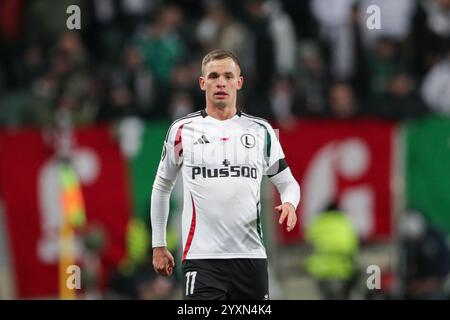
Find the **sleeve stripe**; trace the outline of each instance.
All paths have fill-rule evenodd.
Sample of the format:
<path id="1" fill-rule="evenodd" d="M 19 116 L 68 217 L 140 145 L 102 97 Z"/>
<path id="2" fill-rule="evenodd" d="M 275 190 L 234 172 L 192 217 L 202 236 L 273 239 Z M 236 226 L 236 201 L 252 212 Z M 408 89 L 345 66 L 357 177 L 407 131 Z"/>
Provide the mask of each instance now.
<path id="1" fill-rule="evenodd" d="M 270 178 L 278 174 L 283 171 L 288 167 L 287 163 L 284 157 L 283 159 L 279 159 L 279 161 L 274 165 L 278 165 L 278 167 L 277 172 L 272 175 L 268 175 L 269 179 Z"/>
<path id="2" fill-rule="evenodd" d="M 242 115 L 243 115 L 248 118 L 262 121 L 267 123 L 268 125 L 269 123 L 266 119 L 262 118 L 249 115 L 243 112 L 242 111 Z"/>
<path id="3" fill-rule="evenodd" d="M 182 260 L 184 262 L 186 258 L 188 253 L 191 246 L 195 231 L 196 225 L 196 209 L 194 201 L 192 194 L 191 193 L 192 207 L 192 215 L 191 224 L 188 236 L 184 249 Z"/>
<path id="4" fill-rule="evenodd" d="M 263 240 L 263 234 L 261 222 L 260 207 L 260 202 L 259 200 L 256 206 L 257 214 L 257 232 L 259 236 L 261 241 Z"/>
<path id="5" fill-rule="evenodd" d="M 191 123 L 193 121 L 188 122 L 183 124 L 178 128 L 174 143 L 174 151 L 175 163 L 178 164 L 179 164 L 179 160 L 183 152 L 182 139 L 182 132 L 184 125 Z"/>
<path id="6" fill-rule="evenodd" d="M 201 116 L 201 112 L 199 111 L 194 113 L 193 113 L 186 116 L 182 118 L 175 120 L 171 125 L 167 131 L 165 139 L 166 143 L 168 140 L 169 134 L 173 126 L 179 122 L 183 120 L 189 119 L 192 118 L 199 116 Z"/>

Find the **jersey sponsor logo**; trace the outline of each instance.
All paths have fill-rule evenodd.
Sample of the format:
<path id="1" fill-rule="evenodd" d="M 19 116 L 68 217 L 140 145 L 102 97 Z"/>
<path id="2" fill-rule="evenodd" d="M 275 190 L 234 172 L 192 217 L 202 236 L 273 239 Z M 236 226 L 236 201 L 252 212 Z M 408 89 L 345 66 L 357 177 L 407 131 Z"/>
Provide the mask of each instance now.
<path id="1" fill-rule="evenodd" d="M 241 136 L 241 142 L 244 146 L 244 147 L 248 148 L 252 148 L 255 146 L 256 142 L 256 140 L 254 136 L 250 134 L 246 133 Z"/>
<path id="2" fill-rule="evenodd" d="M 197 177 L 210 178 L 214 178 L 237 177 L 241 177 L 248 178 L 257 179 L 257 169 L 253 167 L 236 165 L 232 166 L 223 168 L 212 168 L 202 167 L 198 166 L 192 167 L 192 178 L 194 181 Z"/>

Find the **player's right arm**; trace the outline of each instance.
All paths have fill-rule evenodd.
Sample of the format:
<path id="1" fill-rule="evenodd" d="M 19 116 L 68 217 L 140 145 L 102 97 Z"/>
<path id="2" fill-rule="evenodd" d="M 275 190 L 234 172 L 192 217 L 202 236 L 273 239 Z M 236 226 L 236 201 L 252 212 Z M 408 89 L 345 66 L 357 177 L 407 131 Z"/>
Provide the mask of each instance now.
<path id="1" fill-rule="evenodd" d="M 153 258 L 153 267 L 157 273 L 168 277 L 172 274 L 174 266 L 174 259 L 171 253 L 167 250 L 166 235 L 166 231 L 169 212 L 169 206 L 170 196 L 182 163 L 182 152 L 181 137 L 177 136 L 180 132 L 175 124 L 170 127 L 164 142 L 161 160 L 157 172 L 153 186 L 151 198 L 151 216 L 152 236 Z"/>

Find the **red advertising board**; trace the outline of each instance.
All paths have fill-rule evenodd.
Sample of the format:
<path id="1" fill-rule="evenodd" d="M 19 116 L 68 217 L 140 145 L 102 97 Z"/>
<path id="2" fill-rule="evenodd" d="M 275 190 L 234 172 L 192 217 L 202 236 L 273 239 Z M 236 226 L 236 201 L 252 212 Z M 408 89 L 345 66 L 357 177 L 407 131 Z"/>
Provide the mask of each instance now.
<path id="1" fill-rule="evenodd" d="M 349 121 L 324 120 L 320 121 L 299 121 L 293 129 L 280 129 L 280 141 L 286 156 L 287 161 L 294 175 L 301 186 L 301 202 L 297 211 L 299 218 L 299 227 L 288 233 L 283 226 L 279 228 L 279 239 L 281 243 L 292 243 L 303 239 L 304 228 L 332 201 L 336 200 L 339 205 L 350 217 L 362 238 L 368 240 L 388 240 L 391 234 L 391 220 L 393 208 L 393 197 L 391 189 L 391 183 L 393 168 L 393 147 L 394 127 L 392 123 L 371 120 Z M 279 128 L 275 123 L 274 127 Z"/>

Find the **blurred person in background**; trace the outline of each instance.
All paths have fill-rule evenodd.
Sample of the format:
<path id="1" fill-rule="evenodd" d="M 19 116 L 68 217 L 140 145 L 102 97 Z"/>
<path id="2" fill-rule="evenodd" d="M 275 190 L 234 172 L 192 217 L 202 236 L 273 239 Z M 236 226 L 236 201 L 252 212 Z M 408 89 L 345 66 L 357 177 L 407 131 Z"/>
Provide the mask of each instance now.
<path id="1" fill-rule="evenodd" d="M 196 36 L 199 43 L 201 44 L 203 52 L 209 52 L 218 47 L 235 52 L 240 57 L 242 57 L 241 62 L 245 70 L 249 67 L 251 56 L 251 41 L 249 41 L 251 36 L 250 32 L 246 26 L 235 18 L 226 4 L 220 0 L 215 0 L 211 1 L 205 1 L 205 14 L 196 26 Z"/>
<path id="2" fill-rule="evenodd" d="M 205 12 L 202 18 L 197 23 L 195 32 L 197 42 L 200 44 L 202 53 L 206 53 L 211 51 L 218 47 L 234 52 L 240 59 L 242 69 L 247 71 L 246 76 L 250 77 L 254 70 L 255 58 L 253 35 L 249 27 L 241 20 L 237 19 L 238 12 L 232 7 L 237 3 L 226 1 L 218 0 L 208 1 L 204 1 Z M 246 102 L 248 94 L 251 94 L 251 90 L 243 90 L 239 96 L 238 101 L 240 105 L 248 105 Z M 194 90 L 190 90 L 192 95 L 195 99 L 196 105 L 203 103 L 203 96 L 198 95 L 198 90 L 196 85 Z M 183 78 L 184 83 L 196 84 L 196 73 L 197 65 L 195 65 L 195 69 L 191 68 L 191 74 L 194 78 L 192 82 L 188 82 Z M 202 59 L 199 56 L 197 60 Z"/>
<path id="3" fill-rule="evenodd" d="M 311 255 L 307 257 L 305 264 L 306 270 L 313 278 L 316 282 L 321 295 L 323 299 L 349 299 L 352 291 L 357 281 L 359 272 L 358 258 L 359 252 L 359 242 L 357 233 L 348 217 L 343 212 L 338 209 L 337 205 L 333 202 L 314 220 L 306 227 L 306 241 L 311 250 Z"/>
<path id="4" fill-rule="evenodd" d="M 296 99 L 293 82 L 290 77 L 278 78 L 274 83 L 270 93 L 270 102 L 272 110 L 276 120 L 283 128 L 287 129 L 291 128 L 295 126 L 295 121 L 294 108 L 296 104 Z"/>
<path id="5" fill-rule="evenodd" d="M 444 284 L 448 276 L 450 269 L 450 251 L 447 239 L 443 234 L 426 222 L 422 214 L 414 210 L 409 210 L 405 215 L 401 227 L 401 263 L 400 276 L 403 286 L 405 299 L 424 300 L 449 299 L 449 293 L 444 291 Z"/>
<path id="6" fill-rule="evenodd" d="M 83 289 L 85 299 L 100 299 L 102 290 L 102 279 L 106 275 L 102 274 L 101 257 L 108 244 L 108 240 L 104 228 L 99 225 L 95 225 L 91 224 L 91 225 L 86 226 L 82 232 L 82 243 L 83 245 L 81 259 L 82 273 L 81 286 Z"/>
<path id="7" fill-rule="evenodd" d="M 254 61 L 250 68 L 246 70 L 246 76 L 249 80 L 249 84 L 255 97 L 259 97 L 259 101 L 264 101 L 267 97 L 265 96 L 272 84 L 273 79 L 276 74 L 275 47 L 273 36 L 269 27 L 269 16 L 265 9 L 263 0 L 246 0 L 244 4 L 247 17 L 247 22 L 252 36 L 249 41 L 252 41 L 253 47 L 252 54 Z M 255 102 L 253 107 L 258 114 L 262 114 L 257 109 L 262 107 Z"/>
<path id="8" fill-rule="evenodd" d="M 324 0 L 313 0 L 311 4 L 311 13 L 316 19 L 320 27 L 320 35 L 315 40 L 319 46 L 321 59 L 323 60 L 322 68 L 325 72 L 326 81 L 322 81 L 322 85 L 329 86 L 333 82 L 344 82 L 349 84 L 352 88 L 353 93 L 358 101 L 363 101 L 367 95 L 367 89 L 369 81 L 369 71 L 365 62 L 366 50 L 364 46 L 364 35 L 360 27 L 360 23 L 366 20 L 366 12 L 362 10 L 359 2 L 351 0 L 340 0 L 336 1 Z M 360 107 L 365 110 L 365 104 L 361 103 Z"/>
<path id="9" fill-rule="evenodd" d="M 393 76 L 389 83 L 387 92 L 380 97 L 379 102 L 380 102 L 377 106 L 376 114 L 386 119 L 399 119 L 416 118 L 423 115 L 427 112 L 426 106 L 421 97 L 417 88 L 416 81 L 411 73 L 403 72 L 399 72 Z"/>
<path id="10" fill-rule="evenodd" d="M 125 31 L 125 37 L 127 38 L 133 35 L 134 32 L 147 21 L 149 15 L 153 12 L 160 1 L 136 0 L 131 1 L 127 0 L 122 0 L 116 1 L 106 0 L 116 6 L 119 12 L 121 22 L 124 27 Z M 105 0 L 101 0 L 100 2 L 105 2 Z"/>
<path id="11" fill-rule="evenodd" d="M 45 74 L 35 80 L 31 85 L 31 91 L 34 96 L 47 102 L 53 109 L 64 108 L 68 108 L 73 114 L 73 121 L 78 125 L 94 123 L 98 107 L 94 91 L 90 90 L 95 83 L 92 76 L 89 72 L 89 56 L 85 47 L 79 34 L 75 32 L 65 32 L 60 35 L 56 44 L 51 51 L 50 59 L 48 69 Z"/>
<path id="12" fill-rule="evenodd" d="M 303 41 L 309 39 L 318 39 L 319 27 L 316 20 L 311 13 L 311 7 L 313 0 L 297 1 L 285 0 L 281 0 L 282 6 L 284 10 L 291 18 L 294 25 L 295 31 L 299 41 Z"/>
<path id="13" fill-rule="evenodd" d="M 396 75 L 407 71 L 405 66 L 402 62 L 400 51 L 400 43 L 396 42 L 394 39 L 386 37 L 379 37 L 376 42 L 373 49 L 369 51 L 366 57 L 367 59 L 367 67 L 369 72 L 368 87 L 366 102 L 371 113 L 377 115 L 382 104 L 385 103 L 384 98 L 389 94 L 389 86 Z"/>
<path id="14" fill-rule="evenodd" d="M 169 106 L 169 112 L 171 120 L 174 121 L 177 119 L 181 118 L 194 111 L 193 99 L 188 92 L 177 91 L 172 94 Z"/>
<path id="15" fill-rule="evenodd" d="M 20 66 L 16 63 L 16 78 L 21 85 L 17 90 L 11 91 L 7 98 L 8 106 L 2 106 L 7 109 L 3 116 L 6 120 L 1 122 L 11 125 L 23 125 L 43 127 L 51 126 L 52 119 L 52 113 L 63 105 L 74 113 L 74 121 L 78 124 L 88 124 L 94 122 L 98 106 L 97 95 L 95 88 L 96 81 L 89 71 L 88 61 L 89 57 L 79 34 L 75 32 L 63 32 L 49 50 L 48 58 L 44 56 L 42 45 L 30 46 L 24 52 L 25 63 Z"/>
<path id="16" fill-rule="evenodd" d="M 186 115 L 186 114 L 194 111 L 195 107 L 203 102 L 203 97 L 200 90 L 198 90 L 197 79 L 197 75 L 196 71 L 198 67 L 198 63 L 194 61 L 193 57 L 184 62 L 179 64 L 173 69 L 171 80 L 170 97 L 170 105 L 172 105 L 174 100 L 179 102 L 182 100 L 174 99 L 174 96 L 178 96 L 180 92 L 188 98 L 185 101 L 189 100 L 189 103 L 186 103 L 186 108 L 181 108 L 179 113 L 173 111 L 176 109 L 170 108 L 169 112 L 169 116 L 173 121 L 177 116 L 174 114 Z"/>
<path id="17" fill-rule="evenodd" d="M 306 116 L 320 116 L 325 114 L 327 105 L 326 96 L 328 78 L 326 72 L 325 62 L 323 61 L 319 47 L 316 42 L 308 41 L 304 41 L 299 45 L 298 64 L 295 74 L 295 92 L 300 102 L 295 106 L 298 114 Z"/>
<path id="18" fill-rule="evenodd" d="M 329 89 L 329 115 L 334 118 L 341 119 L 350 119 L 355 117 L 360 114 L 358 102 L 353 89 L 348 83 L 342 82 L 333 83 Z"/>
<path id="19" fill-rule="evenodd" d="M 311 4 L 311 12 L 320 27 L 320 39 L 329 54 L 327 54 L 329 63 L 330 74 L 332 78 L 341 81 L 349 81 L 354 74 L 356 58 L 355 51 L 356 47 L 353 20 L 352 22 L 353 4 L 354 0 L 313 0 Z"/>
<path id="20" fill-rule="evenodd" d="M 424 79 L 422 84 L 421 93 L 423 98 L 431 110 L 439 114 L 450 116 L 450 42 L 449 40 L 447 53 L 438 63 L 429 70 Z"/>
<path id="21" fill-rule="evenodd" d="M 172 73 L 178 63 L 182 62 L 186 52 L 189 37 L 185 37 L 182 30 L 185 25 L 184 14 L 178 4 L 161 4 L 153 15 L 153 19 L 136 34 L 136 43 L 142 57 L 144 65 L 152 76 L 157 94 L 154 103 L 154 113 L 161 117 L 168 117 L 168 108 Z"/>
<path id="22" fill-rule="evenodd" d="M 125 0 L 101 0 L 97 1 L 89 1 L 89 9 L 90 15 L 88 18 L 84 17 L 83 21 L 89 31 L 85 34 L 86 44 L 90 49 L 94 59 L 97 64 L 104 66 L 112 64 L 116 64 L 121 57 L 121 47 L 133 37 L 139 29 L 143 27 L 148 21 L 149 17 L 153 14 L 159 1 L 135 0 L 131 1 Z"/>
<path id="23" fill-rule="evenodd" d="M 39 76 L 43 74 L 45 70 L 44 61 L 45 63 L 44 53 L 42 48 L 39 44 L 35 43 L 29 45 L 25 48 L 23 53 L 21 59 L 16 60 L 12 65 L 14 69 L 16 77 L 16 82 L 18 87 L 29 87 L 34 80 Z"/>
<path id="24" fill-rule="evenodd" d="M 167 84 L 169 82 L 173 68 L 181 59 L 185 49 L 185 44 L 181 32 L 184 20 L 184 16 L 179 6 L 174 4 L 165 4 L 160 6 L 154 16 L 153 21 L 146 25 L 142 31 L 142 33 L 138 33 L 137 38 L 137 45 L 141 53 L 145 64 L 154 77 L 157 82 Z"/>
<path id="25" fill-rule="evenodd" d="M 90 57 L 88 51 L 83 42 L 80 34 L 73 32 L 66 32 L 61 35 L 58 42 L 58 49 L 62 55 L 67 54 L 67 73 L 61 74 L 59 80 L 61 85 L 60 90 L 60 104 L 66 104 L 72 109 L 75 125 L 89 125 L 95 122 L 100 106 L 100 96 L 98 90 L 98 81 L 96 76 L 92 75 L 90 65 Z"/>
<path id="26" fill-rule="evenodd" d="M 273 39 L 274 51 L 275 69 L 278 76 L 291 76 L 294 74 L 297 50 L 297 37 L 292 19 L 290 17 L 283 9 L 281 2 L 277 0 L 270 0 L 265 2 L 264 9 L 267 13 L 268 16 L 269 30 Z"/>
<path id="27" fill-rule="evenodd" d="M 103 105 L 98 114 L 98 120 L 102 121 L 115 120 L 127 116 L 139 116 L 143 118 L 148 118 L 155 115 L 154 105 L 155 97 L 155 86 L 153 77 L 151 73 L 144 65 L 142 54 L 136 46 L 132 45 L 127 45 L 122 52 L 123 56 L 121 65 L 111 72 L 110 81 L 108 103 Z"/>
<path id="28" fill-rule="evenodd" d="M 413 46 L 413 59 L 414 69 L 420 77 L 423 77 L 428 70 L 433 67 L 447 50 L 450 39 L 450 0 L 419 0 L 413 20 L 412 40 Z"/>

